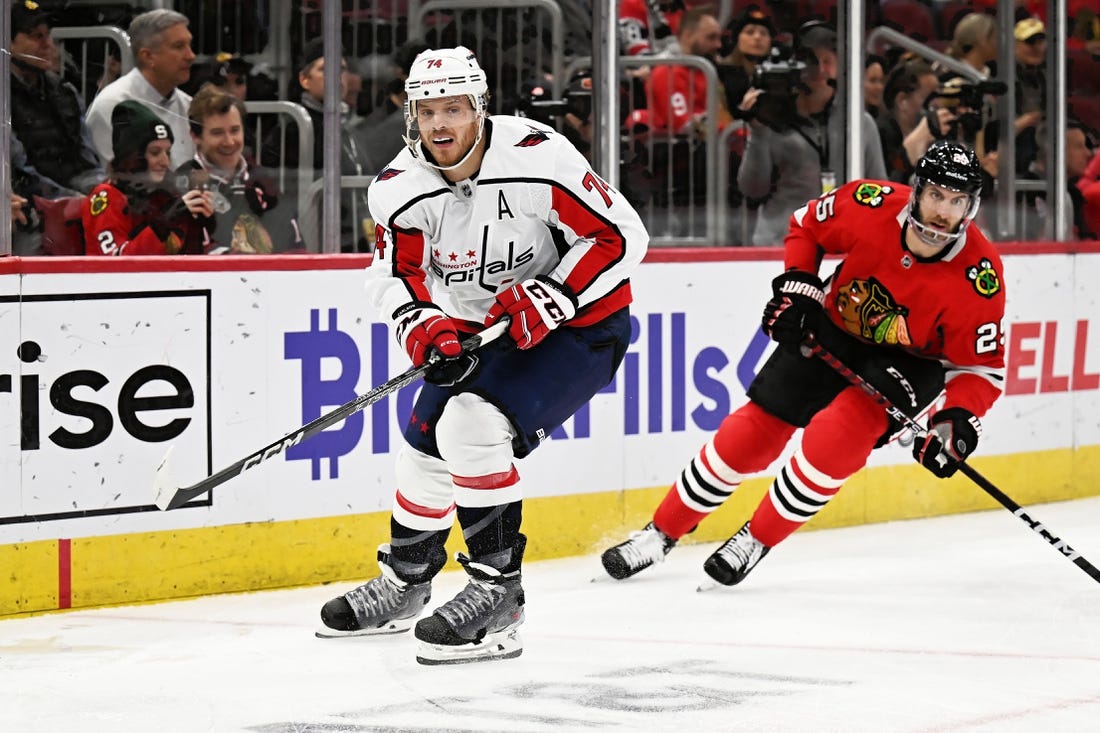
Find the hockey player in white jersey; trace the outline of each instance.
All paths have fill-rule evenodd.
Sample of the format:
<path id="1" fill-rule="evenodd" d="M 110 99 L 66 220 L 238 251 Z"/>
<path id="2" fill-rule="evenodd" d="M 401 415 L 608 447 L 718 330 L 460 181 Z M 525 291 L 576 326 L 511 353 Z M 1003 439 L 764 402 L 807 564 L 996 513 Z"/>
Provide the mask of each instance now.
<path id="1" fill-rule="evenodd" d="M 379 173 L 368 192 L 371 213 L 377 226 L 375 259 L 367 271 L 367 295 L 417 366 L 436 352 L 444 358 L 430 370 L 415 404 L 396 463 L 397 486 L 392 508 L 390 541 L 379 548 L 380 576 L 324 604 L 322 637 L 401 632 L 415 625 L 419 663 L 437 664 L 519 656 L 523 648 L 516 631 L 525 614 L 521 570 L 526 538 L 520 531 L 524 483 L 515 465 L 613 378 L 630 339 L 630 275 L 646 253 L 648 234 L 626 198 L 593 173 L 584 157 L 553 129 L 523 118 L 487 114 L 487 77 L 468 48 L 426 50 L 415 59 L 406 83 L 407 148 Z M 468 553 L 456 556 L 470 579 L 455 597 L 420 619 L 429 601 L 432 579 L 446 563 L 444 543 L 457 516 Z M 462 353 L 460 339 L 506 317 L 509 337 L 489 342 L 474 354 Z"/>

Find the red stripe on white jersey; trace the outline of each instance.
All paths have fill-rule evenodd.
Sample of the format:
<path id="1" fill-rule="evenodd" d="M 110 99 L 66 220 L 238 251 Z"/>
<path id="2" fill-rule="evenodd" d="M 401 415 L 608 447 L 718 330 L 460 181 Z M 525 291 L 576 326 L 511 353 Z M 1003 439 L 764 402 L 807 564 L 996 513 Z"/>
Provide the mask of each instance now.
<path id="1" fill-rule="evenodd" d="M 473 477 L 459 476 L 452 474 L 452 480 L 456 487 L 477 490 L 490 490 L 508 488 L 518 483 L 520 476 L 513 464 L 508 471 Z"/>
<path id="2" fill-rule="evenodd" d="M 432 302 L 431 293 L 426 284 L 426 270 L 424 265 L 427 259 L 427 251 L 423 232 L 416 230 L 404 230 L 395 228 L 392 233 L 393 237 L 393 269 L 396 276 L 402 278 L 414 301 Z"/>
<path id="3" fill-rule="evenodd" d="M 421 517 L 431 519 L 441 519 L 452 513 L 456 509 L 453 503 L 447 507 L 442 509 L 423 506 L 411 501 L 405 497 L 398 490 L 395 497 L 395 502 L 401 509 L 410 514 Z"/>
<path id="4" fill-rule="evenodd" d="M 575 199 L 568 190 L 557 187 L 552 187 L 552 208 L 558 215 L 559 221 L 574 231 L 578 236 L 594 240 L 594 245 L 580 259 L 565 278 L 565 282 L 575 293 L 580 294 L 602 274 L 624 258 L 627 249 L 625 240 L 616 227 L 606 219 L 602 219 Z M 614 289 L 598 302 L 588 306 L 585 310 L 596 309 L 603 314 L 590 322 L 594 322 L 628 305 L 632 298 L 629 286 Z M 578 326 L 581 314 L 571 322 Z"/>

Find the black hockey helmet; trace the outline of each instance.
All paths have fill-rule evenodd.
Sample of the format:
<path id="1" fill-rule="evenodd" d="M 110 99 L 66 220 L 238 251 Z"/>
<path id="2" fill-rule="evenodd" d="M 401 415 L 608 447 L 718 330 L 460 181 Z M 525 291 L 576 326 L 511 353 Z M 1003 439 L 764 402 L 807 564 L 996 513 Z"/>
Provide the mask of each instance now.
<path id="1" fill-rule="evenodd" d="M 980 164 L 976 154 L 970 147 L 962 143 L 944 140 L 940 140 L 933 143 L 917 163 L 914 175 L 919 179 L 932 182 L 950 189 L 978 196 L 982 186 L 982 178 Z"/>
<path id="2" fill-rule="evenodd" d="M 973 149 L 966 145 L 955 141 L 939 140 L 931 145 L 915 166 L 914 183 L 909 206 L 908 223 L 925 243 L 936 246 L 945 246 L 953 243 L 961 236 L 977 214 L 982 186 L 982 173 L 980 163 Z M 965 214 L 954 231 L 944 232 L 927 226 L 921 221 L 918 202 L 928 182 L 968 195 L 970 200 Z"/>

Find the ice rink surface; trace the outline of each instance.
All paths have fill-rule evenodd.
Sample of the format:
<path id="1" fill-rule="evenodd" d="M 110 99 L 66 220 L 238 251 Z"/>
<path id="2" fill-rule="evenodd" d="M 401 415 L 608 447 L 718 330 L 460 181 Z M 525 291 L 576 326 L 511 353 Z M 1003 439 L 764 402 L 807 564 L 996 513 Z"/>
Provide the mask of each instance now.
<path id="1" fill-rule="evenodd" d="M 436 667 L 418 665 L 412 635 L 324 640 L 313 637 L 321 604 L 351 584 L 206 598 L 172 603 L 70 612 L 0 621 L 0 731 L 90 733 L 421 731 L 766 731 L 931 733 L 1100 732 L 1100 586 L 1004 509 L 967 515 L 796 534 L 767 557 L 741 587 L 698 593 L 702 562 L 715 545 L 679 546 L 664 563 L 629 581 L 601 580 L 598 556 L 526 564 L 527 621 L 521 629 L 525 653 L 515 660 Z M 1100 498 L 1027 508 L 1095 565 L 1100 561 Z M 431 607 L 450 598 L 466 580 L 462 572 L 446 572 L 436 580 Z"/>

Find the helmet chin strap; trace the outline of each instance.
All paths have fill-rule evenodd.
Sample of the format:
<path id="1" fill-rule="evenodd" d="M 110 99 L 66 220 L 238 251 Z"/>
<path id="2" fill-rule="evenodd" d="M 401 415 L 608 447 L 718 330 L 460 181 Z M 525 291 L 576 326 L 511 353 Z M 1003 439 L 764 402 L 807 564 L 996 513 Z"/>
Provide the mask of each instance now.
<path id="1" fill-rule="evenodd" d="M 483 137 L 486 114 L 478 112 L 478 130 L 475 139 L 467 151 L 459 161 L 449 166 L 441 166 L 427 160 L 421 153 L 421 147 L 422 135 L 415 138 L 411 137 L 412 122 L 408 124 L 406 132 L 403 138 L 412 155 L 423 165 L 441 171 L 448 171 L 456 169 L 466 163 L 477 147 Z"/>
<path id="2" fill-rule="evenodd" d="M 920 221 L 912 206 L 911 206 L 907 216 L 908 224 L 925 244 L 937 247 L 945 247 L 956 241 L 961 235 L 964 229 L 965 220 L 959 224 L 954 232 L 943 232 L 932 228 Z"/>

